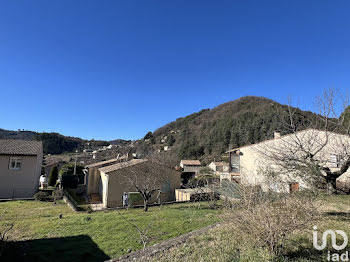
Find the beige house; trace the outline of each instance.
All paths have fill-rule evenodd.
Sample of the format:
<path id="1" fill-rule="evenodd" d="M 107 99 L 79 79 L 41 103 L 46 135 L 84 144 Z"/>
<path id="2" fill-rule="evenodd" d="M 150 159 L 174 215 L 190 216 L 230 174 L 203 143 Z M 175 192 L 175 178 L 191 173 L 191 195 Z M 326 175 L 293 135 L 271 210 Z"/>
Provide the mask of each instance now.
<path id="1" fill-rule="evenodd" d="M 220 174 L 225 173 L 229 173 L 229 163 L 221 162 L 211 162 L 208 166 L 210 169 L 214 171 L 214 173 L 219 175 Z"/>
<path id="2" fill-rule="evenodd" d="M 4 199 L 21 198 L 31 198 L 37 192 L 39 185 L 39 179 L 41 174 L 41 170 L 43 158 L 42 142 L 38 141 L 12 140 L 0 140 L 0 198 Z"/>
<path id="3" fill-rule="evenodd" d="M 97 162 L 89 165 L 85 166 L 85 178 L 86 190 L 88 195 L 94 194 L 98 194 L 99 192 L 100 178 L 101 178 L 99 169 L 103 167 L 111 165 L 127 160 L 127 156 L 119 157 L 119 154 L 118 157 L 109 160 Z"/>
<path id="4" fill-rule="evenodd" d="M 180 163 L 181 168 L 183 168 L 183 172 L 186 172 L 199 173 L 200 167 L 201 169 L 201 164 L 199 160 L 181 160 Z"/>
<path id="5" fill-rule="evenodd" d="M 306 152 L 310 152 L 316 155 L 317 160 L 320 166 L 327 167 L 332 171 L 339 171 L 341 161 L 350 156 L 350 140 L 349 136 L 323 131 L 312 129 L 308 129 L 291 134 L 283 136 L 280 133 L 276 132 L 273 139 L 267 140 L 253 145 L 249 145 L 234 149 L 228 151 L 229 157 L 229 174 L 225 174 L 221 176 L 221 180 L 225 179 L 251 185 L 260 185 L 264 191 L 270 190 L 279 191 L 289 191 L 289 186 L 293 183 L 297 183 L 302 188 L 309 188 L 309 182 L 303 179 L 293 173 L 293 165 L 291 165 L 289 171 L 281 174 L 278 181 L 273 180 L 267 177 L 264 172 L 268 170 L 278 173 L 281 171 L 280 167 L 277 161 L 281 161 L 284 157 L 291 159 L 291 156 L 300 157 Z M 337 179 L 343 181 L 349 176 L 349 170 Z"/>
<path id="6" fill-rule="evenodd" d="M 99 193 L 102 197 L 103 207 L 115 207 L 122 206 L 122 197 L 123 193 L 136 192 L 136 188 L 135 187 L 129 178 L 133 178 L 135 176 L 135 172 L 142 175 L 137 178 L 139 184 L 146 183 L 151 183 L 154 181 L 143 181 L 142 172 L 152 172 L 152 176 L 160 177 L 160 179 L 156 182 L 161 190 L 160 197 L 161 202 L 175 201 L 175 189 L 180 188 L 181 184 L 181 173 L 177 171 L 149 161 L 144 159 L 132 159 L 132 160 L 103 167 L 98 169 L 100 173 Z M 156 192 L 150 202 L 156 202 L 157 194 Z"/>

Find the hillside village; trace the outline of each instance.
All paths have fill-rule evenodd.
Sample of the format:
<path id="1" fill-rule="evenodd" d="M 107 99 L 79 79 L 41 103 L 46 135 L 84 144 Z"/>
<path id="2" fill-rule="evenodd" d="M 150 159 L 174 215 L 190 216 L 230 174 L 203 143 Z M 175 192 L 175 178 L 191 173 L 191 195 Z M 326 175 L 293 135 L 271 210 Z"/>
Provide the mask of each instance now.
<path id="1" fill-rule="evenodd" d="M 218 221 L 224 221 L 220 214 L 229 206 L 245 203 L 247 196 L 276 194 L 280 196 L 289 195 L 294 198 L 295 194 L 317 189 L 327 195 L 341 194 L 346 196 L 350 191 L 350 137 L 342 131 L 331 131 L 308 127 L 294 132 L 282 132 L 276 129 L 272 135 L 266 133 L 266 139 L 255 143 L 226 148 L 220 157 L 208 162 L 208 158 L 174 159 L 172 153 L 175 137 L 184 131 L 170 129 L 169 134 L 160 136 L 160 145 L 167 145 L 162 148 L 153 147 L 153 152 L 138 152 L 131 150 L 139 144 L 156 145 L 154 136 L 150 131 L 143 139 L 120 145 L 111 144 L 93 148 L 87 143 L 84 149 L 67 154 L 57 155 L 43 154 L 43 142 L 35 140 L 0 139 L 0 206 L 5 208 L 3 219 L 9 212 L 6 207 L 16 203 L 25 209 L 26 205 L 38 208 L 54 202 L 51 213 L 59 220 L 71 217 L 70 212 L 89 220 L 94 219 L 100 220 L 99 214 L 114 214 L 124 224 L 140 234 L 139 244 L 120 250 L 111 249 L 109 255 L 100 250 L 97 257 L 91 256 L 92 261 L 102 261 L 110 258 L 123 260 L 129 257 L 144 257 L 139 251 L 141 242 L 145 251 L 153 248 L 149 239 L 148 230 L 152 230 L 150 224 L 143 224 L 141 217 L 153 217 L 156 212 L 170 212 L 173 216 L 177 212 L 186 217 L 189 211 L 176 211 L 177 205 L 192 211 L 195 217 L 190 220 L 182 220 L 184 231 L 176 232 L 175 237 L 191 231 L 186 225 L 193 219 L 197 222 L 190 228 L 194 230 Z M 3 224 L 4 230 L 2 251 L 8 259 L 13 256 L 12 249 L 23 248 L 16 245 L 16 237 L 11 237 L 11 233 L 18 223 L 15 218 L 11 224 Z M 200 222 L 201 212 L 208 212 L 212 217 Z M 133 217 L 139 216 L 140 209 L 147 213 L 138 218 L 142 226 L 138 225 Z M 165 241 L 167 248 L 177 248 L 180 244 L 175 246 Z M 153 254 L 162 256 L 162 248 Z M 83 232 L 89 230 L 87 225 L 82 225 Z M 173 137 L 172 142 L 168 144 L 169 136 Z M 33 244 L 25 244 L 31 250 Z M 244 194 L 241 190 L 252 190 Z M 121 228 L 118 234 L 124 234 Z M 171 238 L 171 234 L 164 239 Z M 152 228 L 154 234 L 157 230 Z M 77 252 L 78 259 L 81 254 Z"/>
<path id="2" fill-rule="evenodd" d="M 210 0 L 191 0 L 181 1 L 149 0 L 145 1 L 97 0 L 82 1 L 2 0 L 0 4 L 0 245 L 0 262 L 307 262 L 350 262 L 350 34 L 350 1 Z"/>

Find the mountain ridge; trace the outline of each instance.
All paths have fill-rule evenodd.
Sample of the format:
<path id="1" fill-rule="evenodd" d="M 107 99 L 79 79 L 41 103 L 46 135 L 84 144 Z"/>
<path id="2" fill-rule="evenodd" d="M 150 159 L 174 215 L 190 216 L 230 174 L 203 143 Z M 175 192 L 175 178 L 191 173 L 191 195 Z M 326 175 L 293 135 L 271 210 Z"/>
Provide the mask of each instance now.
<path id="1" fill-rule="evenodd" d="M 238 99 L 223 103 L 211 109 L 204 109 L 186 116 L 178 118 L 161 127 L 157 128 L 154 132 L 150 132 L 146 135 L 147 139 L 136 140 L 133 147 L 126 149 L 131 153 L 136 152 L 143 156 L 153 151 L 164 151 L 164 146 L 172 148 L 166 153 L 177 161 L 181 159 L 199 159 L 205 162 L 215 159 L 221 159 L 222 153 L 228 149 L 233 147 L 237 147 L 248 144 L 253 144 L 272 137 L 274 130 L 283 130 L 283 125 L 281 127 L 279 111 L 285 110 L 287 106 L 268 98 L 255 96 L 246 96 Z M 111 144 L 117 144 L 123 146 L 128 144 L 126 140 L 118 139 L 107 141 L 99 141 L 82 139 L 77 137 L 66 136 L 56 133 L 40 133 L 32 131 L 13 131 L 0 129 L 0 138 L 27 139 L 39 140 L 43 141 L 45 153 L 58 154 L 65 152 L 72 152 L 86 148 L 88 141 L 90 146 L 101 146 Z M 309 119 L 313 118 L 316 114 L 309 111 L 304 111 L 295 107 L 295 115 L 297 123 L 304 127 L 307 126 Z"/>
<path id="2" fill-rule="evenodd" d="M 274 131 L 278 130 L 286 132 L 281 122 L 281 112 L 286 112 L 287 106 L 268 98 L 255 96 L 247 96 L 221 104 L 211 109 L 204 109 L 184 117 L 181 117 L 157 129 L 152 133 L 153 137 L 151 142 L 155 142 L 150 147 L 160 151 L 162 145 L 171 146 L 169 153 L 173 158 L 180 159 L 199 159 L 206 163 L 214 159 L 222 159 L 222 154 L 230 148 L 251 144 L 267 139 L 272 138 Z M 307 127 L 310 121 L 317 115 L 310 111 L 304 111 L 298 108 L 292 108 L 295 112 L 294 117 L 299 129 Z"/>

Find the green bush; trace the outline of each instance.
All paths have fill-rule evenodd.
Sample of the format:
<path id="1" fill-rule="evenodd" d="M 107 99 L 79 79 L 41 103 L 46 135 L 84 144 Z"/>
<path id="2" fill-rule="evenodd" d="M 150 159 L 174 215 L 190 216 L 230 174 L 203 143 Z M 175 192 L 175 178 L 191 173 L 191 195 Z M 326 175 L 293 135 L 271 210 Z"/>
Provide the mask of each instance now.
<path id="1" fill-rule="evenodd" d="M 61 186 L 64 188 L 69 188 L 76 189 L 78 185 L 78 177 L 75 175 L 63 175 L 61 179 Z"/>
<path id="2" fill-rule="evenodd" d="M 128 193 L 129 199 L 129 205 L 131 206 L 141 204 L 143 204 L 143 200 L 144 202 L 142 195 L 138 192 L 130 192 Z"/>
<path id="3" fill-rule="evenodd" d="M 76 164 L 76 175 L 74 175 L 74 171 L 75 163 L 70 163 L 63 165 L 59 173 L 59 177 L 61 177 L 61 184 L 63 188 L 71 188 L 75 189 L 79 183 L 84 183 L 84 177 L 83 172 L 84 166 L 80 164 Z"/>
<path id="4" fill-rule="evenodd" d="M 74 169 L 75 163 L 68 163 L 64 165 L 63 165 L 60 170 L 59 175 L 60 177 L 66 175 L 73 175 L 74 173 Z M 76 166 L 76 174 L 83 174 L 83 172 L 84 166 L 80 164 L 77 163 Z"/>
<path id="5" fill-rule="evenodd" d="M 56 182 L 58 178 L 58 169 L 56 165 L 54 166 L 53 166 L 50 172 L 48 182 L 49 186 L 55 186 L 56 184 Z"/>

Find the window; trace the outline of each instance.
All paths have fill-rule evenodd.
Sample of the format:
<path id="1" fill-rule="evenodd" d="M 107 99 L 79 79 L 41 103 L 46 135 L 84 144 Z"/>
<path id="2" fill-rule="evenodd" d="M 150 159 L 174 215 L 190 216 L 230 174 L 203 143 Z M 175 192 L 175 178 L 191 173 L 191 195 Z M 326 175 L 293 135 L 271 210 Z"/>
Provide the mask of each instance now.
<path id="1" fill-rule="evenodd" d="M 331 167 L 339 167 L 340 161 L 340 156 L 338 155 L 330 155 L 330 161 Z"/>
<path id="2" fill-rule="evenodd" d="M 10 158 L 9 169 L 12 170 L 19 170 L 21 169 L 21 165 L 22 159 L 20 158 Z"/>
<path id="3" fill-rule="evenodd" d="M 240 156 L 235 154 L 232 154 L 231 157 L 231 172 L 239 173 L 240 171 Z"/>

